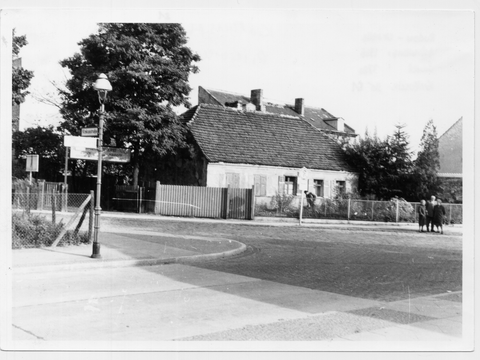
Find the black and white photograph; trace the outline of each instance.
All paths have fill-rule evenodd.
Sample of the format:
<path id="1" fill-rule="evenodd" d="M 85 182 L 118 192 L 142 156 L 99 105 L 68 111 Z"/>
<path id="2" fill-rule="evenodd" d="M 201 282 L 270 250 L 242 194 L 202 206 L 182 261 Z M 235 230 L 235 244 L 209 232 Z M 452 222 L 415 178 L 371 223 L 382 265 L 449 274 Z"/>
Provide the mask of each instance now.
<path id="1" fill-rule="evenodd" d="M 325 358 L 473 358 L 476 352 L 475 257 L 476 156 L 474 144 L 479 131 L 475 126 L 476 44 L 478 3 L 467 1 L 355 1 L 230 1 L 178 2 L 141 0 L 136 2 L 86 1 L 82 3 L 47 1 L 41 3 L 4 1 L 0 4 L 1 196 L 0 349 L 6 359 L 123 358 L 243 358 L 247 356 Z"/>

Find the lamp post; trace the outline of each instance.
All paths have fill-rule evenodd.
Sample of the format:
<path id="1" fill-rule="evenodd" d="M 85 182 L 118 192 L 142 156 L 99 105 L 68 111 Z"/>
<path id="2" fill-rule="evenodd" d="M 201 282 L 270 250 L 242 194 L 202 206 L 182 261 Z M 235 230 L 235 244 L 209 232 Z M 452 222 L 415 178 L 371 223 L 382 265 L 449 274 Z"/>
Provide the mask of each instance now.
<path id="1" fill-rule="evenodd" d="M 98 96 L 101 107 L 100 106 L 99 122 L 98 137 L 97 144 L 98 154 L 96 200 L 95 210 L 94 237 L 92 253 L 91 258 L 101 258 L 100 251 L 100 244 L 98 240 L 98 237 L 100 229 L 100 223 L 101 203 L 100 205 L 101 193 L 102 167 L 102 156 L 104 116 L 104 105 L 108 92 L 112 90 L 111 85 L 106 75 L 101 73 L 92 87 L 98 92 Z"/>

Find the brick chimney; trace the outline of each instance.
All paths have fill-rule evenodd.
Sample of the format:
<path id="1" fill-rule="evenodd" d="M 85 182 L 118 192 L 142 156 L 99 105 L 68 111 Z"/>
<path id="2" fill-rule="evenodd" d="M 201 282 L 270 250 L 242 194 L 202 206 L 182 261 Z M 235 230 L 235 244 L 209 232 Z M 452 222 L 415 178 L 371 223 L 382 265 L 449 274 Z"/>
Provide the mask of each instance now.
<path id="1" fill-rule="evenodd" d="M 257 89 L 255 90 L 251 90 L 251 97 L 250 99 L 251 103 L 255 105 L 257 111 L 265 111 L 265 107 L 263 103 L 263 90 L 261 89 Z"/>
<path id="2" fill-rule="evenodd" d="M 304 99 L 302 98 L 296 98 L 295 101 L 295 106 L 294 110 L 299 114 L 303 116 L 304 114 Z"/>

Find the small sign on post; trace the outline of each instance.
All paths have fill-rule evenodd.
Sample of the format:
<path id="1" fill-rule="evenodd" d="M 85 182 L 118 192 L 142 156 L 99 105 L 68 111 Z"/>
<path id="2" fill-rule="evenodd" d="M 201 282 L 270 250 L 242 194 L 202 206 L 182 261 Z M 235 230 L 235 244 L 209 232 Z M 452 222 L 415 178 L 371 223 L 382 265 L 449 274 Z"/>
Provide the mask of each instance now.
<path id="1" fill-rule="evenodd" d="M 93 137 L 97 137 L 98 135 L 98 128 L 96 127 L 92 128 L 82 128 L 81 131 L 81 136 L 86 137 L 92 136 Z"/>
<path id="2" fill-rule="evenodd" d="M 38 172 L 39 170 L 39 155 L 26 155 L 26 171 L 29 172 L 29 176 L 30 184 L 32 184 L 32 172 Z"/>

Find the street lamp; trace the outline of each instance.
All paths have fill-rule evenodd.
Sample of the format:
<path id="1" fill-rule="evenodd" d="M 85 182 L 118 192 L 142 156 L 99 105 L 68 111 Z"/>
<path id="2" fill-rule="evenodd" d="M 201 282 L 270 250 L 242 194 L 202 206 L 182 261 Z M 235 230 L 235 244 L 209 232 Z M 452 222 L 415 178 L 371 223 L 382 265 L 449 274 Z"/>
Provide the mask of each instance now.
<path id="1" fill-rule="evenodd" d="M 112 90 L 111 85 L 106 75 L 102 73 L 98 77 L 95 83 L 93 84 L 93 88 L 98 92 L 98 96 L 101 107 L 100 108 L 99 121 L 97 147 L 98 153 L 97 178 L 96 203 L 94 211 L 95 211 L 94 238 L 91 258 L 101 258 L 100 251 L 100 245 L 98 241 L 98 236 L 100 229 L 100 220 L 101 206 L 100 202 L 101 194 L 102 162 L 102 157 L 104 114 L 104 104 L 106 100 L 108 92 Z"/>

